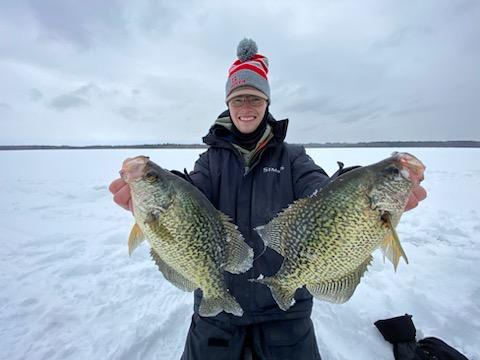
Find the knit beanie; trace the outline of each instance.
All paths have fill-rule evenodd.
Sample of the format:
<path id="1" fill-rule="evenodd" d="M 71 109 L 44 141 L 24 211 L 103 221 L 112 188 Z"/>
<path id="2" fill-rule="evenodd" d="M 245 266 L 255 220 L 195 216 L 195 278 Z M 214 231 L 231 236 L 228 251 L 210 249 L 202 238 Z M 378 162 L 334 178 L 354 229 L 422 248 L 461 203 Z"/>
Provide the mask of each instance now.
<path id="1" fill-rule="evenodd" d="M 264 56 L 257 53 L 258 49 L 256 43 L 251 39 L 246 39 L 241 40 L 237 48 L 237 54 L 238 60 L 235 61 L 229 69 L 228 77 L 226 85 L 226 101 L 230 100 L 233 96 L 245 94 L 257 95 L 266 99 L 270 104 L 270 89 L 267 76 L 268 72 L 268 59 Z"/>

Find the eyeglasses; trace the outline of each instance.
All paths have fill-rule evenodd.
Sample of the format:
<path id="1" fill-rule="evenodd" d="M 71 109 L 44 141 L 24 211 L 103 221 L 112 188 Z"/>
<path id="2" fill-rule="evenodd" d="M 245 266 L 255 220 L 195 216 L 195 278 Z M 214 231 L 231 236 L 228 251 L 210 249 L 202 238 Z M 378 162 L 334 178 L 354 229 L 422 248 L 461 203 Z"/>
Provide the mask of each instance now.
<path id="1" fill-rule="evenodd" d="M 254 107 L 258 107 L 263 106 L 266 100 L 262 98 L 255 96 L 239 96 L 232 99 L 228 102 L 231 107 L 237 108 L 242 107 L 247 101 L 250 106 Z"/>

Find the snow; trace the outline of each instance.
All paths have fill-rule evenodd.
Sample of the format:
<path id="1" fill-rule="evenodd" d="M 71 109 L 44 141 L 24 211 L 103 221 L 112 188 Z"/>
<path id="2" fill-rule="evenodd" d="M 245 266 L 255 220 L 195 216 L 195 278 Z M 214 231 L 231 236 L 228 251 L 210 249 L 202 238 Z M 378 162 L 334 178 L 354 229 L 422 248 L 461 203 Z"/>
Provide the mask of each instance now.
<path id="1" fill-rule="evenodd" d="M 107 186 L 116 176 L 124 158 L 144 154 L 167 169 L 190 169 L 201 150 L 136 150 L 53 150 L 0 152 L 0 262 L 0 339 L 1 359 L 178 359 L 181 355 L 192 312 L 193 295 L 179 290 L 166 281 L 149 258 L 147 245 L 140 246 L 132 256 L 128 257 L 127 238 L 133 221 L 130 214 L 114 204 Z M 315 300 L 312 317 L 323 360 L 362 359 L 393 359 L 392 349 L 373 325 L 374 321 L 408 313 L 413 315 L 418 337 L 438 336 L 471 359 L 480 359 L 480 283 L 478 279 L 480 216 L 480 149 L 404 149 L 419 157 L 427 166 L 424 184 L 430 195 L 419 207 L 405 214 L 397 230 L 410 264 L 401 261 L 396 273 L 390 263 L 384 263 L 380 251 L 374 253 L 375 260 L 350 301 L 340 306 Z M 309 149 L 308 153 L 330 174 L 336 170 L 338 159 L 347 165 L 365 165 L 387 157 L 394 149 Z"/>

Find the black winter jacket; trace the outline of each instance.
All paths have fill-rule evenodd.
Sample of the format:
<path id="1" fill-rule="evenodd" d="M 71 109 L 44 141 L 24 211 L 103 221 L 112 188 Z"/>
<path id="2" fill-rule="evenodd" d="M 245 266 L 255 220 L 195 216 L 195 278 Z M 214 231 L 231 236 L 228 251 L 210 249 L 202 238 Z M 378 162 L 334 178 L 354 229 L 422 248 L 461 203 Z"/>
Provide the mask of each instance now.
<path id="1" fill-rule="evenodd" d="M 267 223 L 279 212 L 297 199 L 311 195 L 315 190 L 324 186 L 329 180 L 328 175 L 307 155 L 303 146 L 284 143 L 288 120 L 276 121 L 270 114 L 267 121 L 272 127 L 274 136 L 258 155 L 249 168 L 245 166 L 244 159 L 229 140 L 229 131 L 221 125 L 214 125 L 203 141 L 209 146 L 208 150 L 200 155 L 190 176 L 190 181 L 201 190 L 217 209 L 228 215 L 239 228 L 246 241 L 254 250 L 255 258 L 253 267 L 244 274 L 235 275 L 225 272 L 226 284 L 230 292 L 238 301 L 245 312 L 241 318 L 222 312 L 215 318 L 237 324 L 246 324 L 281 319 L 309 317 L 311 313 L 312 297 L 305 288 L 298 289 L 295 297 L 296 303 L 287 312 L 279 309 L 267 286 L 247 281 L 261 275 L 272 276 L 278 271 L 282 263 L 282 257 L 271 249 L 266 248 L 254 228 Z M 197 314 L 202 292 L 198 290 L 195 293 L 195 311 Z M 220 117 L 229 116 L 228 112 L 223 112 Z"/>

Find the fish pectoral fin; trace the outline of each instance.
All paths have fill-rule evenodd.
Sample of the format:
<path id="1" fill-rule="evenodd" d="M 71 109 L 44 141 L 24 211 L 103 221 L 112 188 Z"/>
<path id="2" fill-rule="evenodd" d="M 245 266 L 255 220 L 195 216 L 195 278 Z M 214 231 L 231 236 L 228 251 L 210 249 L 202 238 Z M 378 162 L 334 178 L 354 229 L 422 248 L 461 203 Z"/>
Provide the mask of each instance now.
<path id="1" fill-rule="evenodd" d="M 373 259 L 371 254 L 355 271 L 337 280 L 333 280 L 314 284 L 307 284 L 306 287 L 311 294 L 316 298 L 322 300 L 334 303 L 344 303 L 350 299 L 364 274 Z"/>
<path id="2" fill-rule="evenodd" d="M 380 246 L 384 256 L 390 260 L 394 266 L 394 270 L 396 271 L 399 261 L 400 257 L 404 258 L 406 263 L 408 264 L 408 260 L 406 255 L 402 247 L 394 226 L 392 225 L 391 217 L 389 213 L 385 213 L 382 217 L 385 221 L 390 230 L 390 232 L 383 240 Z"/>
<path id="3" fill-rule="evenodd" d="M 145 239 L 144 235 L 142 231 L 137 223 L 135 223 L 131 230 L 129 237 L 128 242 L 129 255 L 131 255 L 133 252 Z"/>
<path id="4" fill-rule="evenodd" d="M 199 316 L 210 317 L 218 315 L 220 312 L 224 311 L 232 314 L 236 316 L 243 316 L 243 310 L 240 305 L 235 299 L 235 298 L 226 291 L 219 297 L 210 297 L 204 293 L 199 306 Z"/>
<path id="5" fill-rule="evenodd" d="M 243 237 L 236 227 L 224 213 L 220 213 L 224 228 L 226 232 L 226 244 L 225 265 L 224 270 L 234 274 L 244 273 L 252 267 L 253 263 L 253 249 L 244 241 Z"/>
<path id="6" fill-rule="evenodd" d="M 182 275 L 170 266 L 156 253 L 154 249 L 150 249 L 150 254 L 152 258 L 164 276 L 166 280 L 167 280 L 174 285 L 180 289 L 188 292 L 192 292 L 199 287 L 194 283 Z"/>

